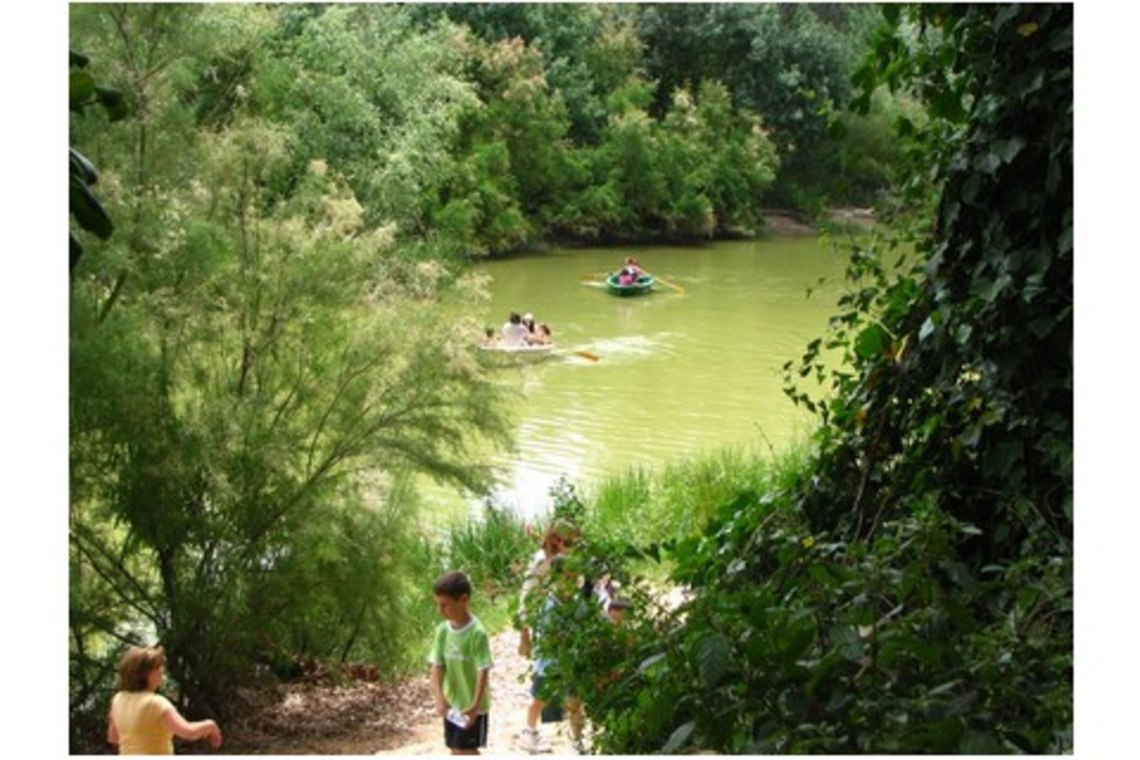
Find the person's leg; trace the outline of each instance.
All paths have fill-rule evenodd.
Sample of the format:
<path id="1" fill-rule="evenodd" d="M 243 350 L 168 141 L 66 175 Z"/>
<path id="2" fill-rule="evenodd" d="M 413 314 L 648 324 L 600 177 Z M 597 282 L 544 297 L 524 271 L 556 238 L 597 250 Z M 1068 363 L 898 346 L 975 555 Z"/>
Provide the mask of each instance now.
<path id="1" fill-rule="evenodd" d="M 581 702 L 576 698 L 567 696 L 565 699 L 565 705 L 570 725 L 571 737 L 575 740 L 580 740 L 584 726 L 585 718 Z"/>
<path id="2" fill-rule="evenodd" d="M 526 715 L 526 727 L 515 737 L 522 749 L 531 754 L 536 754 L 542 751 L 541 736 L 538 729 L 538 725 L 545 702 L 537 697 L 542 681 L 541 676 L 535 674 L 529 690 L 532 698 L 527 708 Z"/>
<path id="3" fill-rule="evenodd" d="M 536 730 L 538 722 L 545 704 L 543 700 L 533 697 L 531 702 L 527 709 L 526 718 L 526 724 L 529 729 Z"/>

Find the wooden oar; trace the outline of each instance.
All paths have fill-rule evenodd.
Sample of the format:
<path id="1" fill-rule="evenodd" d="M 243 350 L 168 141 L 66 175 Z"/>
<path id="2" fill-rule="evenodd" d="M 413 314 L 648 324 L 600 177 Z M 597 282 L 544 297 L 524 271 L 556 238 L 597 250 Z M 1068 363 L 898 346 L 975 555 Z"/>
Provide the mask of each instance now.
<path id="1" fill-rule="evenodd" d="M 673 289 L 682 295 L 684 293 L 684 289 L 680 286 L 670 282 L 658 276 L 654 275 L 653 276 L 656 282 L 659 282 Z"/>
<path id="2" fill-rule="evenodd" d="M 573 350 L 569 352 L 593 362 L 599 361 L 600 357 L 595 354 L 582 350 Z"/>

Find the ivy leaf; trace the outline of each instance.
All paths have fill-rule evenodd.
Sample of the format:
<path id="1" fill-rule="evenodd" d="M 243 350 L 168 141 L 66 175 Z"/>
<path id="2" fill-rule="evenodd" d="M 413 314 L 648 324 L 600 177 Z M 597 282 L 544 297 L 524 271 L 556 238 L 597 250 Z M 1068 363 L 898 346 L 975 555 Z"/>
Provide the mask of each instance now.
<path id="1" fill-rule="evenodd" d="M 658 653 L 647 658 L 638 665 L 638 672 L 644 673 L 650 670 L 660 662 L 664 661 L 667 656 L 663 653 Z"/>
<path id="2" fill-rule="evenodd" d="M 1007 140 L 1003 140 L 996 141 L 992 144 L 992 148 L 995 154 L 1005 163 L 1010 163 L 1019 154 L 1026 144 L 1022 138 L 1018 137 L 1014 137 Z"/>
<path id="3" fill-rule="evenodd" d="M 666 755 L 675 754 L 677 750 L 683 746 L 689 738 L 695 728 L 695 721 L 690 721 L 681 725 L 674 731 L 665 745 L 661 748 L 660 753 Z"/>
<path id="4" fill-rule="evenodd" d="M 105 240 L 113 233 L 114 226 L 109 216 L 95 196 L 89 190 L 85 184 L 73 177 L 69 184 L 69 202 L 70 210 L 82 228 Z"/>
<path id="5" fill-rule="evenodd" d="M 936 326 L 934 315 L 931 315 L 926 318 L 920 328 L 918 337 L 920 341 L 924 341 L 934 333 Z"/>
<path id="6" fill-rule="evenodd" d="M 96 95 L 96 86 L 93 76 L 87 70 L 78 70 L 70 72 L 69 81 L 69 98 L 71 111 L 79 111 Z"/>
<path id="7" fill-rule="evenodd" d="M 990 734 L 969 730 L 964 733 L 958 745 L 958 751 L 965 755 L 990 755 L 1005 754 L 1009 751 L 999 740 Z"/>
<path id="8" fill-rule="evenodd" d="M 728 640 L 723 634 L 713 633 L 701 640 L 698 650 L 698 662 L 701 679 L 704 685 L 709 688 L 716 686 L 727 672 L 730 662 L 730 645 Z"/>
<path id="9" fill-rule="evenodd" d="M 889 344 L 890 338 L 885 329 L 877 324 L 872 324 L 862 331 L 855 340 L 855 352 L 861 359 L 868 360 L 882 354 L 885 346 Z"/>
<path id="10" fill-rule="evenodd" d="M 122 92 L 116 89 L 100 86 L 96 86 L 96 96 L 101 105 L 103 106 L 110 121 L 114 122 L 119 121 L 129 115 L 129 108 L 126 100 Z"/>

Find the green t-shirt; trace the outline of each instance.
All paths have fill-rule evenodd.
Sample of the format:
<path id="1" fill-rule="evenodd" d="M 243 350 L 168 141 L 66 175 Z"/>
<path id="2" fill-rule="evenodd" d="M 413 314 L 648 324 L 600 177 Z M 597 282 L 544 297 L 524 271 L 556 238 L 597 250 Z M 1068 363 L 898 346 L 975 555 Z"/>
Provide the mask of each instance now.
<path id="1" fill-rule="evenodd" d="M 431 665 L 442 665 L 444 670 L 442 687 L 444 696 L 450 706 L 465 710 L 472 704 L 475 694 L 479 672 L 493 666 L 489 637 L 478 618 L 472 615 L 468 624 L 459 629 L 454 629 L 448 621 L 444 621 L 437 627 L 428 660 Z M 489 685 L 484 692 L 479 709 L 479 714 L 488 713 L 490 705 Z"/>

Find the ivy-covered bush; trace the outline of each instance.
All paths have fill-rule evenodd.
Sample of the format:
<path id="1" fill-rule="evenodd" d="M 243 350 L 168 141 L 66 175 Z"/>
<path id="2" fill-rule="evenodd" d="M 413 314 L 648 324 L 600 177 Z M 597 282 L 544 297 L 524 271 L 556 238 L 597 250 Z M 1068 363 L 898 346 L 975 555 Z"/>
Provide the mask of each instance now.
<path id="1" fill-rule="evenodd" d="M 726 500 L 701 533 L 642 550 L 667 555 L 688 601 L 653 615 L 649 604 L 629 630 L 629 654 L 605 666 L 621 674 L 620 688 L 598 688 L 589 638 L 564 648 L 562 671 L 598 725 L 597 748 L 608 753 L 712 751 L 730 753 L 1055 753 L 1072 751 L 1073 693 L 1072 262 L 1072 7 L 1063 5 L 887 6 L 873 61 L 859 77 L 867 97 L 880 82 L 913 91 L 926 106 L 929 121 L 909 129 L 924 148 L 925 170 L 910 189 L 912 209 L 934 197 L 933 212 L 915 246 L 921 260 L 913 269 L 886 259 L 893 249 L 876 242 L 852 252 L 851 286 L 829 336 L 813 344 L 789 374 L 826 380 L 830 391 L 820 399 L 789 385 L 789 395 L 821 416 L 816 455 L 793 481 Z M 845 359 L 836 371 L 819 361 L 823 348 L 839 348 Z"/>

